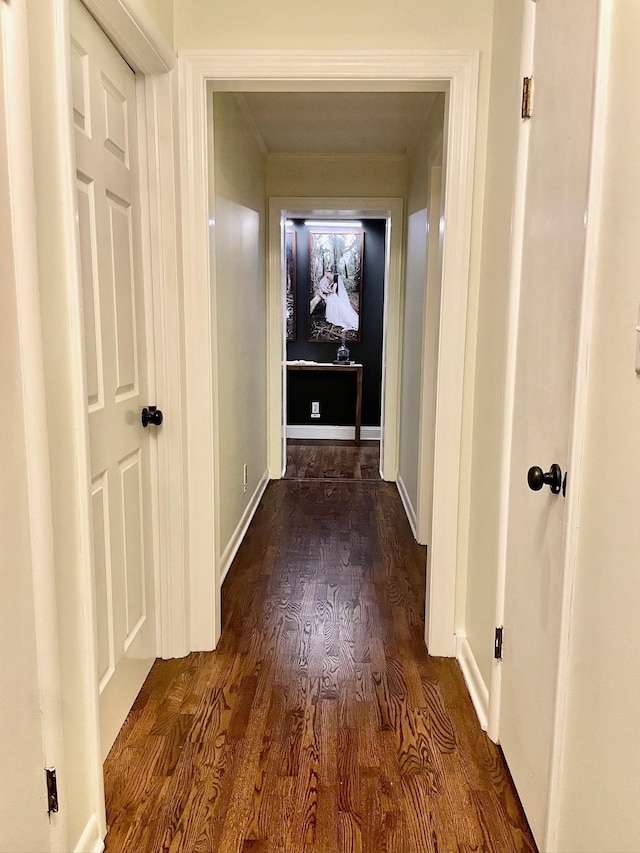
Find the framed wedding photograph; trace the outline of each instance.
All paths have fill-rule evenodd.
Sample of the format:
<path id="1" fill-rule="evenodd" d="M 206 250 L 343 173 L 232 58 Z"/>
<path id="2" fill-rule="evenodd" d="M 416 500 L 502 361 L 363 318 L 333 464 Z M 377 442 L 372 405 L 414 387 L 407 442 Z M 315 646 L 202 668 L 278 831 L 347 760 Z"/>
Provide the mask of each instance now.
<path id="1" fill-rule="evenodd" d="M 309 292 L 308 296 L 309 324 L 308 341 L 313 342 L 339 342 L 344 329 L 347 341 L 359 342 L 361 338 L 360 320 L 362 295 L 362 271 L 364 234 L 360 228 L 309 228 Z"/>
<path id="2" fill-rule="evenodd" d="M 286 287 L 286 341 L 296 341 L 296 232 L 292 229 L 287 229 L 285 233 Z"/>

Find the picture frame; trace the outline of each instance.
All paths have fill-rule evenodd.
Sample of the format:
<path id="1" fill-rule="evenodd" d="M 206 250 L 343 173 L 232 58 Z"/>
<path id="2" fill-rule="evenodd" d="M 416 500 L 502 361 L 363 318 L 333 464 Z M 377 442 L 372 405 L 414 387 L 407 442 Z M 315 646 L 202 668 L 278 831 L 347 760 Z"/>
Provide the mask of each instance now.
<path id="1" fill-rule="evenodd" d="M 341 227 L 314 227 L 309 229 L 308 342 L 340 342 L 343 330 L 347 341 L 357 342 L 361 340 L 362 277 L 364 242 L 364 233 L 361 228 Z"/>
<path id="2" fill-rule="evenodd" d="M 285 307 L 286 341 L 296 341 L 296 272 L 297 268 L 296 251 L 296 233 L 294 229 L 287 228 L 285 232 L 285 267 L 286 271 L 285 292 Z"/>

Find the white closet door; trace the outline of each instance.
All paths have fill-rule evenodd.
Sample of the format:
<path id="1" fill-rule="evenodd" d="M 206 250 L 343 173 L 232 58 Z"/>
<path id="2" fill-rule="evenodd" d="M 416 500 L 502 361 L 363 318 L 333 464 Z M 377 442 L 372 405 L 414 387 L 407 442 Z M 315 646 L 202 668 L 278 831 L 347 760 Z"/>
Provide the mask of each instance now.
<path id="1" fill-rule="evenodd" d="M 154 660 L 156 650 L 152 554 L 150 530 L 149 444 L 157 427 L 142 428 L 140 413 L 148 401 L 145 357 L 144 308 L 139 258 L 140 252 L 135 87 L 135 75 L 79 1 L 73 0 L 71 7 L 71 55 L 73 94 L 73 121 L 75 137 L 87 395 L 90 435 L 94 556 L 98 643 L 102 748 L 106 756 Z"/>

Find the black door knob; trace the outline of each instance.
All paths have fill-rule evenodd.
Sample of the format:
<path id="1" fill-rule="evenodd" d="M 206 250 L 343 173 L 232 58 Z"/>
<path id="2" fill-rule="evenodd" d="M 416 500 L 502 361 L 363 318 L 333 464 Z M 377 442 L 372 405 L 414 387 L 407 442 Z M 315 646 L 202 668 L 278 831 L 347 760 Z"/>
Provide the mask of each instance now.
<path id="1" fill-rule="evenodd" d="M 163 413 L 155 406 L 150 406 L 143 408 L 141 418 L 142 426 L 146 428 L 150 424 L 158 426 L 162 424 L 163 420 Z"/>
<path id="2" fill-rule="evenodd" d="M 530 489 L 537 491 L 541 490 L 544 485 L 549 485 L 553 494 L 557 494 L 561 491 L 562 485 L 562 472 L 560 466 L 554 462 L 549 471 L 545 473 L 540 467 L 534 466 L 529 469 L 527 477 L 527 481 Z"/>

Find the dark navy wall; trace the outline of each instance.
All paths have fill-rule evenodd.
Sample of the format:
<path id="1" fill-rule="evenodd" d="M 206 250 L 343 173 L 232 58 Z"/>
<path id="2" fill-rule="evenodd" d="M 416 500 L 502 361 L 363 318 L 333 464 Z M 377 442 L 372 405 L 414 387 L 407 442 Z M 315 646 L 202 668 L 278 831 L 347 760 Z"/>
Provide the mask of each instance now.
<path id="1" fill-rule="evenodd" d="M 362 426 L 380 426 L 385 252 L 385 221 L 378 219 L 363 220 L 364 250 L 362 277 L 362 297 L 360 319 L 361 343 L 347 342 L 352 359 L 363 364 Z M 292 371 L 287 376 L 287 424 L 354 425 L 355 374 L 311 373 Z M 332 362 L 336 356 L 337 343 L 312 343 L 307 340 L 309 332 L 308 297 L 309 287 L 309 233 L 302 221 L 293 220 L 296 233 L 296 257 L 297 261 L 296 284 L 296 341 L 287 343 L 287 360 L 305 359 L 321 362 Z M 312 401 L 320 402 L 321 419 L 312 419 L 310 415 Z"/>

